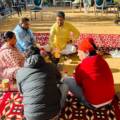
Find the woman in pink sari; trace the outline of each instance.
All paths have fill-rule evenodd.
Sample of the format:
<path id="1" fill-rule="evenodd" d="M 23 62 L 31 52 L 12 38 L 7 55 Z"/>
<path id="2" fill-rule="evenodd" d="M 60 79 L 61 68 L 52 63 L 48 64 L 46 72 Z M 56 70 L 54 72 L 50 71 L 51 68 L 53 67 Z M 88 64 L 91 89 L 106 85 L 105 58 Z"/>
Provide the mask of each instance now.
<path id="1" fill-rule="evenodd" d="M 10 31 L 6 32 L 4 35 L 4 40 L 3 38 L 4 44 L 1 46 L 0 51 L 0 78 L 6 78 L 11 80 L 15 78 L 16 71 L 23 65 L 24 59 L 23 55 L 19 53 L 19 52 L 15 46 L 16 44 L 16 38 L 14 33 Z"/>

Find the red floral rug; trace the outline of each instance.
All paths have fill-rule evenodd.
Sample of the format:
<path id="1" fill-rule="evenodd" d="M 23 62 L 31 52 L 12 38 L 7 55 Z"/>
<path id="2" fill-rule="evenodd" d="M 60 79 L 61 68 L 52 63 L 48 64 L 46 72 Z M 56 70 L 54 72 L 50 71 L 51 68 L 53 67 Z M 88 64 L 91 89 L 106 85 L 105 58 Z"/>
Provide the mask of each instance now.
<path id="1" fill-rule="evenodd" d="M 113 50 L 117 49 L 116 48 L 120 50 L 120 34 L 98 34 L 84 33 L 80 33 L 79 39 L 75 41 L 77 42 L 75 43 L 77 46 L 78 42 L 79 42 L 83 39 L 88 37 L 93 38 L 94 41 L 99 50 L 101 50 L 105 53 L 109 53 L 109 51 Z M 49 33 L 33 33 L 35 34 L 37 43 L 39 43 L 41 45 L 47 44 L 48 42 L 49 37 Z"/>
<path id="2" fill-rule="evenodd" d="M 120 35 L 118 34 L 96 34 L 84 33 L 80 33 L 80 37 L 79 38 L 76 42 L 76 44 L 81 40 L 87 37 L 89 37 L 93 38 L 95 42 L 98 47 L 105 47 L 116 48 L 120 48 Z M 34 33 L 36 37 L 37 42 L 41 44 L 42 45 L 48 43 L 49 35 L 49 33 Z"/>
<path id="3" fill-rule="evenodd" d="M 71 97 L 69 94 L 66 100 L 65 107 L 62 111 L 62 113 L 59 119 L 60 120 L 120 120 L 120 98 L 119 100 L 116 96 L 112 103 L 112 107 L 104 107 L 100 109 L 94 110 L 89 109 L 84 106 L 80 103 L 79 103 L 75 97 Z M 23 111 L 22 96 L 17 92 L 5 92 L 7 93 L 0 92 L 0 120 L 25 120 L 23 113 Z"/>
<path id="4" fill-rule="evenodd" d="M 120 50 L 120 34 L 99 34 L 85 33 L 80 33 L 80 37 L 79 38 L 76 42 L 76 44 L 81 40 L 84 38 L 88 37 L 92 37 L 94 40 L 96 44 L 99 48 L 106 48 L 110 50 L 112 49 L 119 48 Z M 34 33 L 34 34 L 36 38 L 36 40 L 39 44 L 40 42 L 40 45 L 44 45 L 44 44 L 48 43 L 49 35 L 49 33 Z M 1 44 L 1 38 L 3 37 L 3 33 L 0 33 L 0 46 Z"/>

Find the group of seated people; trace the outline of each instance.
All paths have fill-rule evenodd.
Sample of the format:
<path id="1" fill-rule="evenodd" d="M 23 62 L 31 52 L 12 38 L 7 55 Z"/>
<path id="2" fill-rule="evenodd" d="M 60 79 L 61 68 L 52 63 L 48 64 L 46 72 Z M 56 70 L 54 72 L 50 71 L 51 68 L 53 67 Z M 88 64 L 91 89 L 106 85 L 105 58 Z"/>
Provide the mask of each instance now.
<path id="1" fill-rule="evenodd" d="M 26 51 L 24 56 L 21 54 L 19 52 L 15 47 L 16 40 L 15 35 L 13 32 L 9 31 L 5 34 L 5 38 L 4 43 L 0 50 L 0 66 L 2 74 L 1 74 L 3 78 L 8 78 L 13 80 L 16 79 L 18 86 L 19 91 L 23 94 L 24 111 L 25 117 L 26 115 L 27 120 L 44 120 L 47 118 L 57 118 L 62 107 L 63 108 L 65 100 L 68 90 L 70 90 L 79 100 L 79 102 L 81 102 L 88 107 L 92 109 L 100 107 L 111 103 L 115 93 L 114 90 L 114 86 L 112 73 L 109 68 L 108 65 L 102 57 L 96 53 L 96 48 L 92 42 L 91 43 L 91 39 L 86 39 L 81 42 L 78 46 L 78 55 L 81 60 L 81 63 L 76 67 L 74 75 L 71 77 L 72 76 L 62 78 L 62 75 L 55 65 L 51 63 L 47 63 L 44 59 L 40 54 L 40 52 L 39 48 L 32 46 L 28 47 Z"/>
<path id="2" fill-rule="evenodd" d="M 77 97 L 79 102 L 83 103 L 87 107 L 91 109 L 96 109 L 101 107 L 107 105 L 111 104 L 115 94 L 114 83 L 112 73 L 107 63 L 97 52 L 97 48 L 92 38 L 87 38 L 82 40 L 77 46 L 77 51 L 80 61 L 80 62 L 75 69 L 75 71 L 72 76 L 65 76 L 63 70 L 58 68 L 59 60 L 57 65 L 51 62 L 47 62 L 41 54 L 40 50 L 37 46 L 33 36 L 32 32 L 29 28 L 29 19 L 23 17 L 20 22 L 14 30 L 15 32 L 9 31 L 4 34 L 3 40 L 3 44 L 0 49 L 0 74 L 1 80 L 5 78 L 12 80 L 16 80 L 18 89 L 23 96 L 24 114 L 27 120 L 58 120 L 60 114 L 63 107 L 64 107 L 65 101 L 68 91 L 71 91 L 75 97 Z M 57 22 L 52 26 L 50 39 L 50 47 L 54 42 L 53 50 L 55 46 L 59 48 L 59 50 L 63 50 L 64 46 L 67 41 L 65 42 L 68 31 L 64 29 L 67 29 L 72 30 L 78 33 L 76 29 L 72 25 L 65 21 L 65 16 L 63 12 L 58 12 L 56 19 Z M 55 37 L 55 43 L 52 38 L 57 33 L 61 33 L 66 36 L 60 36 Z M 61 37 L 64 41 L 56 41 Z M 76 37 L 80 34 L 76 34 L 75 38 Z M 16 45 L 16 40 L 17 42 L 17 48 Z M 21 40 L 25 39 L 25 41 Z"/>

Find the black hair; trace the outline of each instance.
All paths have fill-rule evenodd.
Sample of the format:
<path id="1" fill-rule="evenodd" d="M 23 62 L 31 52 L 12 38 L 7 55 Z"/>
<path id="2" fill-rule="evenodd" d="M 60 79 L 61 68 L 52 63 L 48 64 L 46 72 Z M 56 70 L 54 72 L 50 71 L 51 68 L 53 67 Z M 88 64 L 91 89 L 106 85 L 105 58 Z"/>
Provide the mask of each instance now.
<path id="1" fill-rule="evenodd" d="M 65 19 L 65 13 L 62 11 L 58 11 L 57 13 L 57 17 L 61 17 Z"/>
<path id="2" fill-rule="evenodd" d="M 15 34 L 15 33 L 11 31 L 8 31 L 4 33 L 3 38 L 3 42 L 7 42 L 8 40 L 13 38 Z"/>
<path id="3" fill-rule="evenodd" d="M 27 57 L 38 54 L 39 55 L 40 55 L 40 51 L 38 47 L 32 45 L 28 47 L 25 51 L 26 57 Z"/>
<path id="4" fill-rule="evenodd" d="M 30 18 L 25 17 L 21 18 L 20 21 L 21 25 L 23 23 L 31 21 L 28 19 Z"/>
<path id="5" fill-rule="evenodd" d="M 89 56 L 93 56 L 97 54 L 96 51 L 97 50 L 94 50 L 89 52 Z"/>
<path id="6" fill-rule="evenodd" d="M 28 47 L 25 52 L 26 56 L 26 58 L 24 64 L 25 67 L 36 68 L 42 68 L 40 67 L 44 66 L 45 62 L 44 58 L 40 55 L 40 51 L 38 47 L 31 45 L 33 46 Z"/>
<path id="7" fill-rule="evenodd" d="M 89 56 L 93 56 L 97 54 L 96 52 L 98 48 L 97 47 L 94 42 L 90 42 L 93 47 L 95 50 L 93 50 L 89 52 Z"/>
<path id="8" fill-rule="evenodd" d="M 98 50 L 97 45 L 96 47 L 95 43 L 91 42 L 92 45 L 95 50 Z"/>
<path id="9" fill-rule="evenodd" d="M 95 43 L 94 42 L 93 38 L 89 38 L 89 41 L 92 46 L 94 49 L 95 50 L 89 51 L 89 56 L 93 56 L 97 54 L 97 52 L 96 52 L 98 49 Z"/>

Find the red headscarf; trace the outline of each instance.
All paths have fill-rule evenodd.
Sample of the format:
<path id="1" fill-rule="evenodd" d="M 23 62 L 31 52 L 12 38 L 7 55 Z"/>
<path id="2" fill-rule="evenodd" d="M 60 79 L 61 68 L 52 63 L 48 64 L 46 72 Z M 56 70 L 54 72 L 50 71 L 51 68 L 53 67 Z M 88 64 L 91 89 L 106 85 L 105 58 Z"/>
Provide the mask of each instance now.
<path id="1" fill-rule="evenodd" d="M 85 51 L 83 52 L 90 51 L 88 52 L 95 50 L 95 49 L 92 44 L 93 43 L 94 43 L 93 39 L 91 38 L 86 38 L 82 40 L 78 45 L 78 50 L 80 50 Z"/>

